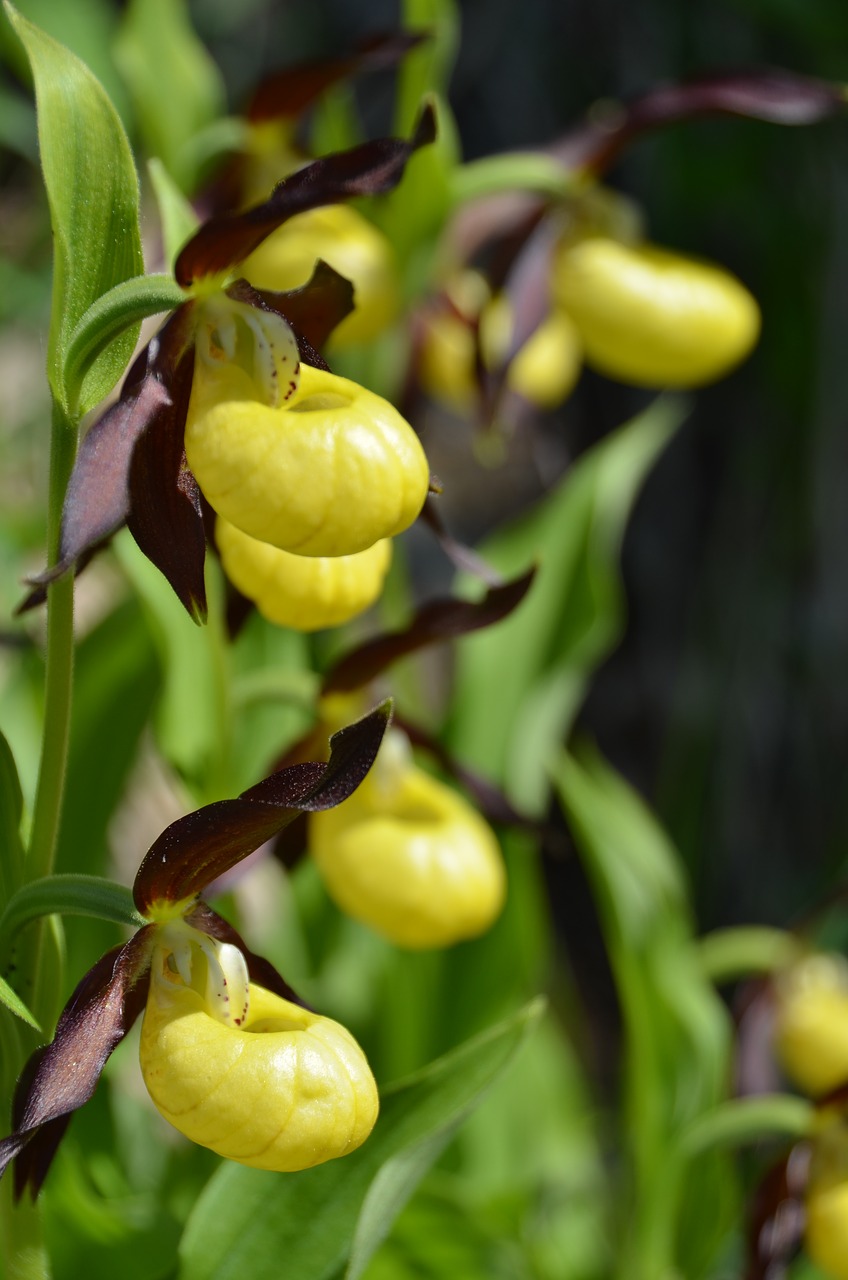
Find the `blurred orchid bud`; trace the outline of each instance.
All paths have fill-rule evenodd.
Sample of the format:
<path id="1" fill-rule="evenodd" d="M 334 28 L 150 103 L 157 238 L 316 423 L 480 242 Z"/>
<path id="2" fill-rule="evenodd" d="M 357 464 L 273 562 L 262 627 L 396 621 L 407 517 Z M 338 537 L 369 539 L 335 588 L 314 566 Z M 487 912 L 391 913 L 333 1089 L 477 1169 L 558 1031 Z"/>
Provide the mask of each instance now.
<path id="1" fill-rule="evenodd" d="M 475 326 L 479 319 L 481 353 L 484 366 L 493 371 L 500 366 L 512 343 L 513 316 L 506 296 L 491 297 L 488 284 L 477 271 L 459 272 L 446 290 L 454 309 L 432 314 L 427 320 L 421 348 L 419 374 L 422 387 L 436 400 L 464 415 L 472 412 L 480 394 L 475 371 L 476 348 Z M 561 310 L 551 311 L 510 361 L 506 376 L 506 385 L 536 407 L 550 409 L 565 401 L 576 383 L 581 368 L 581 344 L 575 325 Z"/>
<path id="2" fill-rule="evenodd" d="M 813 1097 L 822 1097 L 848 1082 L 848 963 L 840 955 L 819 953 L 807 957 L 782 975 L 777 984 L 777 1005 L 774 1039 L 777 1056 L 788 1077 L 805 1093 Z"/>
<path id="3" fill-rule="evenodd" d="M 824 1129 L 813 1145 L 809 1182 L 805 1199 L 806 1221 L 804 1241 L 806 1251 L 811 1259 L 822 1272 L 833 1280 L 848 1280 L 848 1134 L 843 1123 L 837 1120 Z"/>
<path id="4" fill-rule="evenodd" d="M 366 1140 L 377 1118 L 378 1096 L 374 1079 L 361 1049 L 342 1026 L 247 981 L 243 958 L 234 946 L 215 942 L 184 924 L 162 928 L 154 954 L 140 1047 L 141 1071 L 149 1092 L 161 1115 L 189 1139 L 239 1163 L 266 1170 L 295 1171 L 347 1154 Z"/>
<path id="5" fill-rule="evenodd" d="M 238 590 L 255 604 L 260 613 L 270 622 L 305 632 L 341 625 L 369 608 L 379 596 L 391 561 L 391 540 L 382 539 L 363 551 L 350 555 L 330 557 L 315 557 L 296 555 L 250 537 L 219 516 L 216 526 L 216 540 L 226 574 Z"/>
<path id="6" fill-rule="evenodd" d="M 355 309 L 333 332 L 332 345 L 342 346 L 369 342 L 393 322 L 399 311 L 398 273 L 392 247 L 386 236 L 356 210 L 345 204 L 334 204 L 318 208 L 292 217 L 263 242 L 250 256 L 241 268 L 245 277 L 259 288 L 283 291 L 299 288 L 307 282 L 317 261 L 322 259 L 353 284 Z"/>
<path id="7" fill-rule="evenodd" d="M 341 909 L 400 946 L 415 949 L 447 946 L 484 932 L 499 915 L 505 896 L 505 870 L 497 841 L 488 825 L 460 795 L 413 764 L 406 735 L 391 731 L 368 777 L 351 797 L 331 812 L 312 815 L 310 822 L 310 848 L 328 892 Z"/>
<path id="8" fill-rule="evenodd" d="M 630 244 L 605 236 L 590 235 L 582 239 L 568 239 L 561 244 L 553 266 L 553 290 L 556 303 L 570 315 L 581 335 L 587 363 L 611 377 L 639 386 L 684 388 L 700 386 L 724 375 L 750 353 L 760 332 L 760 314 L 756 302 L 744 286 L 725 269 L 646 243 Z"/>

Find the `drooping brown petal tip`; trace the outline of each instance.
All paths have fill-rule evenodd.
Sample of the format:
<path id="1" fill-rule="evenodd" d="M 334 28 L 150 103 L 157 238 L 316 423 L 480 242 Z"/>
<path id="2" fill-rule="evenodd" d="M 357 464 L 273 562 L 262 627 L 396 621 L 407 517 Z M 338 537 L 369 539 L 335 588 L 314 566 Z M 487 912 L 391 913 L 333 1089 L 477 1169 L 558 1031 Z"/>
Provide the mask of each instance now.
<path id="1" fill-rule="evenodd" d="M 360 688 L 378 675 L 396 660 L 432 644 L 455 638 L 501 621 L 517 607 L 529 589 L 535 573 L 535 568 L 502 586 L 492 587 L 480 601 L 472 602 L 455 599 L 447 599 L 430 602 L 419 610 L 405 629 L 375 637 L 342 657 L 326 675 L 322 689 L 322 694 L 349 692 Z"/>
<path id="2" fill-rule="evenodd" d="M 377 139 L 348 150 L 324 156 L 283 179 L 265 202 L 243 212 L 217 215 L 204 224 L 182 249 L 175 264 L 175 277 L 184 287 L 204 276 L 223 272 L 243 261 L 275 229 L 295 214 L 358 196 L 381 194 L 392 190 L 400 181 L 408 161 L 415 151 L 434 140 L 437 132 L 435 109 L 429 104 L 424 109 L 411 139 L 385 138 Z"/>
<path id="3" fill-rule="evenodd" d="M 846 105 L 841 86 L 778 69 L 764 71 L 716 73 L 679 84 L 661 86 L 625 104 L 617 104 L 571 132 L 550 150 L 567 165 L 600 172 L 607 168 L 628 143 L 645 132 L 683 120 L 711 114 L 736 116 L 789 126 L 809 125 L 832 116 Z"/>
<path id="4" fill-rule="evenodd" d="M 157 901 L 180 902 L 199 895 L 207 885 L 233 867 L 276 834 L 302 812 L 332 808 L 348 797 L 365 777 L 374 760 L 391 717 L 390 701 L 330 738 L 330 760 L 292 765 L 276 772 L 236 798 L 212 803 L 172 823 L 153 844 L 141 864 L 134 885 L 134 900 L 141 914 L 149 913 Z"/>
<path id="5" fill-rule="evenodd" d="M 16 1101 L 14 1133 L 0 1142 L 0 1176 L 13 1158 L 17 1158 L 16 1194 L 20 1195 L 28 1184 L 34 1196 L 43 1181 L 67 1123 L 67 1118 L 92 1097 L 104 1064 L 142 1010 L 146 996 L 146 986 L 141 980 L 149 968 L 150 927 L 143 927 L 129 942 L 106 953 L 79 983 L 59 1019 L 53 1041 L 34 1055 L 24 1073 Z"/>
<path id="6" fill-rule="evenodd" d="M 375 34 L 352 55 L 300 64 L 273 73 L 260 83 L 249 103 L 246 112 L 247 119 L 253 123 L 282 118 L 293 118 L 299 115 L 327 89 L 343 80 L 365 72 L 394 66 L 413 48 L 429 37 L 429 32 L 401 32 Z"/>

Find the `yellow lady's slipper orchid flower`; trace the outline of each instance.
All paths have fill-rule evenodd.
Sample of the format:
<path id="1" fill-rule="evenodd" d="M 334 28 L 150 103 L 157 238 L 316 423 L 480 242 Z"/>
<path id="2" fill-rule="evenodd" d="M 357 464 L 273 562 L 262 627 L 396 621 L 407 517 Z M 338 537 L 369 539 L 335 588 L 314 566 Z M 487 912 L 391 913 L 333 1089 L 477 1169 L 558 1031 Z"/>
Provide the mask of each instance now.
<path id="1" fill-rule="evenodd" d="M 848 1082 L 848 964 L 842 956 L 831 954 L 815 954 L 806 958 L 780 978 L 777 988 L 777 1008 L 774 1037 L 777 1055 L 786 1073 L 799 1088 L 812 1097 L 820 1097 Z"/>
<path id="2" fill-rule="evenodd" d="M 153 958 L 149 994 L 141 1033 L 140 1058 L 143 1077 L 156 1107 L 169 1122 L 189 1139 L 241 1164 L 280 1172 L 304 1169 L 351 1152 L 370 1134 L 378 1113 L 378 1094 L 371 1071 L 359 1046 L 342 1026 L 249 982 L 241 953 L 180 923 L 163 927 Z"/>
<path id="3" fill-rule="evenodd" d="M 333 332 L 332 343 L 337 346 L 369 342 L 392 323 L 397 316 L 399 305 L 398 273 L 391 244 L 382 232 L 349 205 L 337 204 L 315 209 L 292 218 L 265 240 L 244 263 L 242 268 L 245 278 L 263 289 L 288 290 L 298 288 L 307 282 L 317 260 L 322 259 L 353 283 L 355 309 Z"/>
<path id="4" fill-rule="evenodd" d="M 645 243 L 630 245 L 605 236 L 591 236 L 561 245 L 553 267 L 554 301 L 568 312 L 580 332 L 587 362 L 611 377 L 640 386 L 687 388 L 707 383 L 725 374 L 748 354 L 758 338 L 761 317 L 755 300 L 738 280 L 722 268 Z"/>
<path id="5" fill-rule="evenodd" d="M 474 320 L 479 314 L 481 355 L 487 368 L 494 369 L 500 364 L 511 342 L 512 318 L 508 300 L 502 296 L 490 299 L 488 284 L 476 271 L 463 271 L 451 283 L 448 292 L 459 313 L 444 312 L 430 317 L 424 331 L 420 355 L 419 375 L 422 387 L 435 399 L 462 414 L 472 412 L 479 395 L 475 371 L 475 349 Z M 547 315 L 510 362 L 506 376 L 508 387 L 539 408 L 554 408 L 565 400 L 572 391 L 580 372 L 582 348 L 576 327 L 564 312 L 556 309 Z"/>
<path id="6" fill-rule="evenodd" d="M 510 362 L 506 380 L 508 387 L 539 408 L 551 409 L 562 403 L 571 393 L 579 376 L 582 364 L 582 345 L 577 328 L 567 314 L 555 309 L 548 313 Z M 500 362 L 511 340 L 513 321 L 509 302 L 502 294 L 491 301 L 481 314 L 480 339 L 484 361 L 488 367 L 495 368 Z"/>
<path id="7" fill-rule="evenodd" d="M 347 556 L 406 529 L 418 515 L 428 492 L 429 474 L 425 454 L 413 430 L 390 403 L 355 383 L 302 363 L 293 393 L 276 408 L 257 400 L 257 385 L 252 374 L 232 360 L 214 367 L 198 358 L 185 432 L 185 447 L 189 464 L 208 501 L 221 516 L 252 537 L 303 556 Z"/>
<path id="8" fill-rule="evenodd" d="M 391 540 L 382 539 L 363 551 L 348 556 L 316 557 L 296 555 L 250 537 L 219 516 L 216 526 L 216 540 L 227 575 L 236 588 L 255 603 L 260 613 L 270 622 L 305 632 L 341 625 L 370 607 L 379 596 L 391 559 Z"/>
<path id="9" fill-rule="evenodd" d="M 329 893 L 340 908 L 400 946 L 415 949 L 446 946 L 482 933 L 493 923 L 501 909 L 505 894 L 505 871 L 497 841 L 488 825 L 461 796 L 417 767 L 409 756 L 409 743 L 401 733 L 390 733 L 371 772 L 356 793 L 331 813 L 314 814 L 310 821 L 310 849 Z"/>
<path id="10" fill-rule="evenodd" d="M 804 1240 L 805 1249 L 812 1261 L 832 1280 L 848 1280 L 848 1135 L 843 1124 L 836 1120 L 816 1138 L 813 1147 L 809 1182 L 805 1198 L 806 1222 Z"/>

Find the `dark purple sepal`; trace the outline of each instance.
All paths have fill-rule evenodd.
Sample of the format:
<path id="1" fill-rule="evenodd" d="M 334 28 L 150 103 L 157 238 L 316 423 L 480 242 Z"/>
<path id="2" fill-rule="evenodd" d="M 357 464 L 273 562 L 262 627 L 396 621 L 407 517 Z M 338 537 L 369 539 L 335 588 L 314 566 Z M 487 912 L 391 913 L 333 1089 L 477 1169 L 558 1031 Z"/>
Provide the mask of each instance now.
<path id="1" fill-rule="evenodd" d="M 353 283 L 324 261 L 319 259 L 308 282 L 298 289 L 282 292 L 256 290 L 257 294 L 266 306 L 284 316 L 293 327 L 300 346 L 302 338 L 313 349 L 320 350 L 334 330 L 355 308 Z"/>
<path id="2" fill-rule="evenodd" d="M 727 115 L 789 126 L 809 125 L 830 117 L 846 107 L 840 86 L 778 69 L 761 71 L 718 73 L 703 76 L 684 83 L 661 86 L 629 102 L 611 107 L 605 119 L 595 117 L 569 134 L 551 150 L 570 167 L 590 170 L 596 173 L 606 170 L 628 144 L 643 134 L 677 122 L 710 115 Z"/>
<path id="3" fill-rule="evenodd" d="M 16 1106 L 16 1130 L 0 1143 L 0 1174 L 41 1133 L 45 1135 L 30 1161 L 25 1164 L 20 1190 L 29 1182 L 35 1191 L 42 1183 L 64 1129 L 57 1124 L 88 1101 L 94 1092 L 106 1060 L 126 1034 L 145 1005 L 146 987 L 142 980 L 149 968 L 152 925 L 143 927 L 127 943 L 106 953 L 81 980 L 60 1016 L 52 1042 L 32 1057 Z"/>
<path id="4" fill-rule="evenodd" d="M 142 914 L 148 914 L 156 902 L 180 902 L 199 895 L 203 889 L 288 825 L 300 813 L 333 808 L 351 795 L 370 769 L 391 717 L 391 702 L 384 703 L 364 717 L 331 737 L 329 761 L 296 764 L 278 771 L 234 799 L 212 803 L 172 823 L 153 844 L 141 864 L 134 885 L 134 901 Z"/>
<path id="5" fill-rule="evenodd" d="M 244 956 L 247 966 L 250 981 L 257 984 L 289 1001 L 305 1008 L 309 1007 L 286 982 L 270 961 L 252 952 L 234 927 L 205 903 L 200 901 L 186 918 L 186 923 L 193 927 L 222 942 L 228 943 L 238 948 Z"/>
<path id="6" fill-rule="evenodd" d="M 324 92 L 335 84 L 361 73 L 394 66 L 413 48 L 428 37 L 428 33 L 394 32 L 374 36 L 351 55 L 300 64 L 276 71 L 263 80 L 253 94 L 245 113 L 248 120 L 252 123 L 284 118 L 296 118 Z"/>
<path id="7" fill-rule="evenodd" d="M 137 448 L 148 432 L 156 428 L 160 420 L 173 414 L 172 387 L 175 372 L 191 346 L 193 303 L 186 303 L 179 307 L 133 363 L 125 379 L 119 400 L 89 429 L 80 446 L 63 505 L 58 563 L 29 581 L 36 587 L 19 607 L 19 613 L 44 601 L 46 586 L 72 568 L 86 564 L 92 553 L 124 524 L 131 507 L 131 473 Z"/>
<path id="8" fill-rule="evenodd" d="M 204 572 L 206 540 L 200 490 L 185 458 L 184 435 L 194 370 L 194 350 L 187 348 L 170 376 L 171 403 L 154 417 L 137 443 L 131 461 L 129 476 L 130 504 L 126 522 L 141 551 L 161 571 L 188 612 L 197 621 L 205 621 L 207 611 Z"/>
<path id="9" fill-rule="evenodd" d="M 308 164 L 280 182 L 267 200 L 241 213 L 223 214 L 210 218 L 182 248 L 175 265 L 175 275 L 178 283 L 186 287 L 199 278 L 231 269 L 248 257 L 268 235 L 292 216 L 311 209 L 359 196 L 380 194 L 392 190 L 400 181 L 408 161 L 416 150 L 436 138 L 436 117 L 432 106 L 426 106 L 411 139 L 384 138 L 370 141 L 349 150 L 328 155 Z"/>
<path id="10" fill-rule="evenodd" d="M 481 600 L 472 602 L 452 598 L 433 601 L 423 606 L 403 630 L 377 636 L 342 657 L 325 676 L 321 694 L 351 692 L 363 686 L 380 674 L 395 661 L 432 644 L 459 637 L 503 620 L 519 605 L 529 589 L 536 570 L 532 569 L 523 575 L 500 586 L 490 588 Z"/>

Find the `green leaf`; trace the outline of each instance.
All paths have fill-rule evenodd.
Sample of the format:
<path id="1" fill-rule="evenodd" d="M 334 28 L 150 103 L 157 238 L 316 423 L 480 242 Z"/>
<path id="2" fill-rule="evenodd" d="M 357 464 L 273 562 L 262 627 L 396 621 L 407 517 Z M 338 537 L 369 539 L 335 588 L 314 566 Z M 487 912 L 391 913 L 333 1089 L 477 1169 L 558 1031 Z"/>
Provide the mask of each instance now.
<path id="1" fill-rule="evenodd" d="M 134 908 L 131 890 L 101 877 L 73 874 L 46 876 L 23 886 L 12 896 L 0 918 L 0 938 L 7 944 L 22 927 L 47 915 L 62 914 L 85 916 L 108 921 L 135 928 L 140 927 L 145 921 Z"/>
<path id="2" fill-rule="evenodd" d="M 542 1006 L 538 1000 L 505 1022 L 469 1042 L 383 1094 L 381 1114 L 371 1138 L 354 1154 L 298 1174 L 279 1177 L 233 1164 L 224 1164 L 207 1185 L 189 1219 L 180 1249 L 180 1280 L 238 1280 L 246 1274 L 253 1280 L 278 1280 L 282 1258 L 288 1274 L 300 1280 L 330 1280 L 343 1264 L 356 1236 L 358 1267 L 362 1268 L 401 1205 L 379 1173 L 389 1163 L 404 1180 L 403 1197 L 412 1190 L 413 1177 L 423 1175 L 425 1156 L 436 1157 L 444 1139 L 450 1136 L 509 1062 L 540 1015 Z"/>
<path id="3" fill-rule="evenodd" d="M 628 1139 L 633 1219 L 621 1245 L 619 1275 L 644 1280 L 667 1274 L 699 1275 L 722 1230 L 729 1172 L 717 1157 L 691 1162 L 682 1133 L 723 1099 L 729 1068 L 730 1029 L 727 1012 L 702 973 L 680 861 L 667 837 L 637 795 L 588 747 L 578 759 L 563 753 L 555 771 L 556 786 L 591 885 L 619 995 L 625 1027 L 625 1129 Z"/>
<path id="4" fill-rule="evenodd" d="M 694 1155 L 707 1148 L 720 1146 L 733 1148 L 775 1137 L 799 1140 L 814 1134 L 817 1121 L 817 1109 L 813 1103 L 805 1099 L 787 1094 L 765 1094 L 757 1096 L 729 1099 L 697 1119 L 683 1135 L 683 1142 L 688 1152 Z"/>
<path id="5" fill-rule="evenodd" d="M 1 976 L 0 978 L 0 1002 L 14 1014 L 32 1027 L 37 1031 L 41 1030 L 39 1024 L 24 1003 L 17 994 Z"/>
<path id="6" fill-rule="evenodd" d="M 623 628 L 624 606 L 618 561 L 626 522 L 646 474 L 685 416 L 682 401 L 664 397 L 581 456 L 542 504 L 484 546 L 485 556 L 508 578 L 537 560 L 539 568 L 531 591 L 519 610 L 498 626 L 463 639 L 458 648 L 456 693 L 450 732 L 452 746 L 460 759 L 506 785 L 512 799 L 526 810 L 539 813 L 545 809 L 548 768 L 582 700 L 589 677 L 614 646 Z"/>
<path id="7" fill-rule="evenodd" d="M 129 86 L 145 147 L 150 157 L 159 157 L 183 192 L 192 192 L 199 178 L 187 147 L 196 134 L 221 115 L 225 100 L 222 78 L 214 62 L 192 29 L 185 0 L 130 0 L 115 50 L 116 60 Z"/>
<path id="8" fill-rule="evenodd" d="M 74 386 L 82 383 L 94 363 L 113 341 L 130 329 L 136 334 L 140 321 L 150 316 L 170 311 L 185 301 L 185 293 L 168 274 L 153 274 L 139 276 L 116 285 L 96 300 L 82 317 L 69 338 L 64 363 L 64 378 L 67 386 Z"/>
<path id="9" fill-rule="evenodd" d="M 65 382 L 64 365 L 70 337 L 90 305 L 117 284 L 144 271 L 138 219 L 138 184 L 129 145 L 117 114 L 99 82 L 76 56 L 21 16 L 6 0 L 5 9 L 29 57 L 35 85 L 41 163 L 49 202 L 54 241 L 53 311 L 48 342 L 48 375 L 53 393 L 66 412 L 86 412 L 110 391 L 126 365 L 137 339 L 137 326 L 123 333 L 95 360 L 83 382 Z"/>
<path id="10" fill-rule="evenodd" d="M 149 721 L 161 680 L 155 646 L 138 601 L 126 599 L 83 638 L 77 649 L 75 665 L 75 696 L 72 710 L 70 750 L 64 803 L 58 841 L 56 869 L 61 872 L 84 872 L 99 876 L 109 872 L 109 845 L 107 833 L 137 757 L 141 735 Z M 136 851 L 141 858 L 143 846 Z"/>
<path id="11" fill-rule="evenodd" d="M 20 881 L 23 873 L 24 855 L 20 832 L 23 802 L 22 793 L 14 757 L 5 736 L 0 732 L 0 889 L 6 899 Z"/>
<path id="12" fill-rule="evenodd" d="M 114 553 L 141 600 L 163 673 L 164 684 L 155 719 L 158 739 L 166 759 L 196 787 L 198 797 L 206 797 L 205 785 L 222 786 L 222 780 L 210 777 L 210 764 L 218 752 L 230 745 L 222 727 L 225 691 L 219 678 L 218 653 L 213 644 L 212 616 L 208 627 L 186 625 L 185 611 L 163 576 L 144 556 L 129 535 L 124 531 L 113 540 Z"/>
<path id="13" fill-rule="evenodd" d="M 199 226 L 199 220 L 191 205 L 184 196 L 161 160 L 155 158 L 148 161 L 148 170 L 157 202 L 162 229 L 165 258 L 168 265 L 172 266 L 181 248 Z"/>

